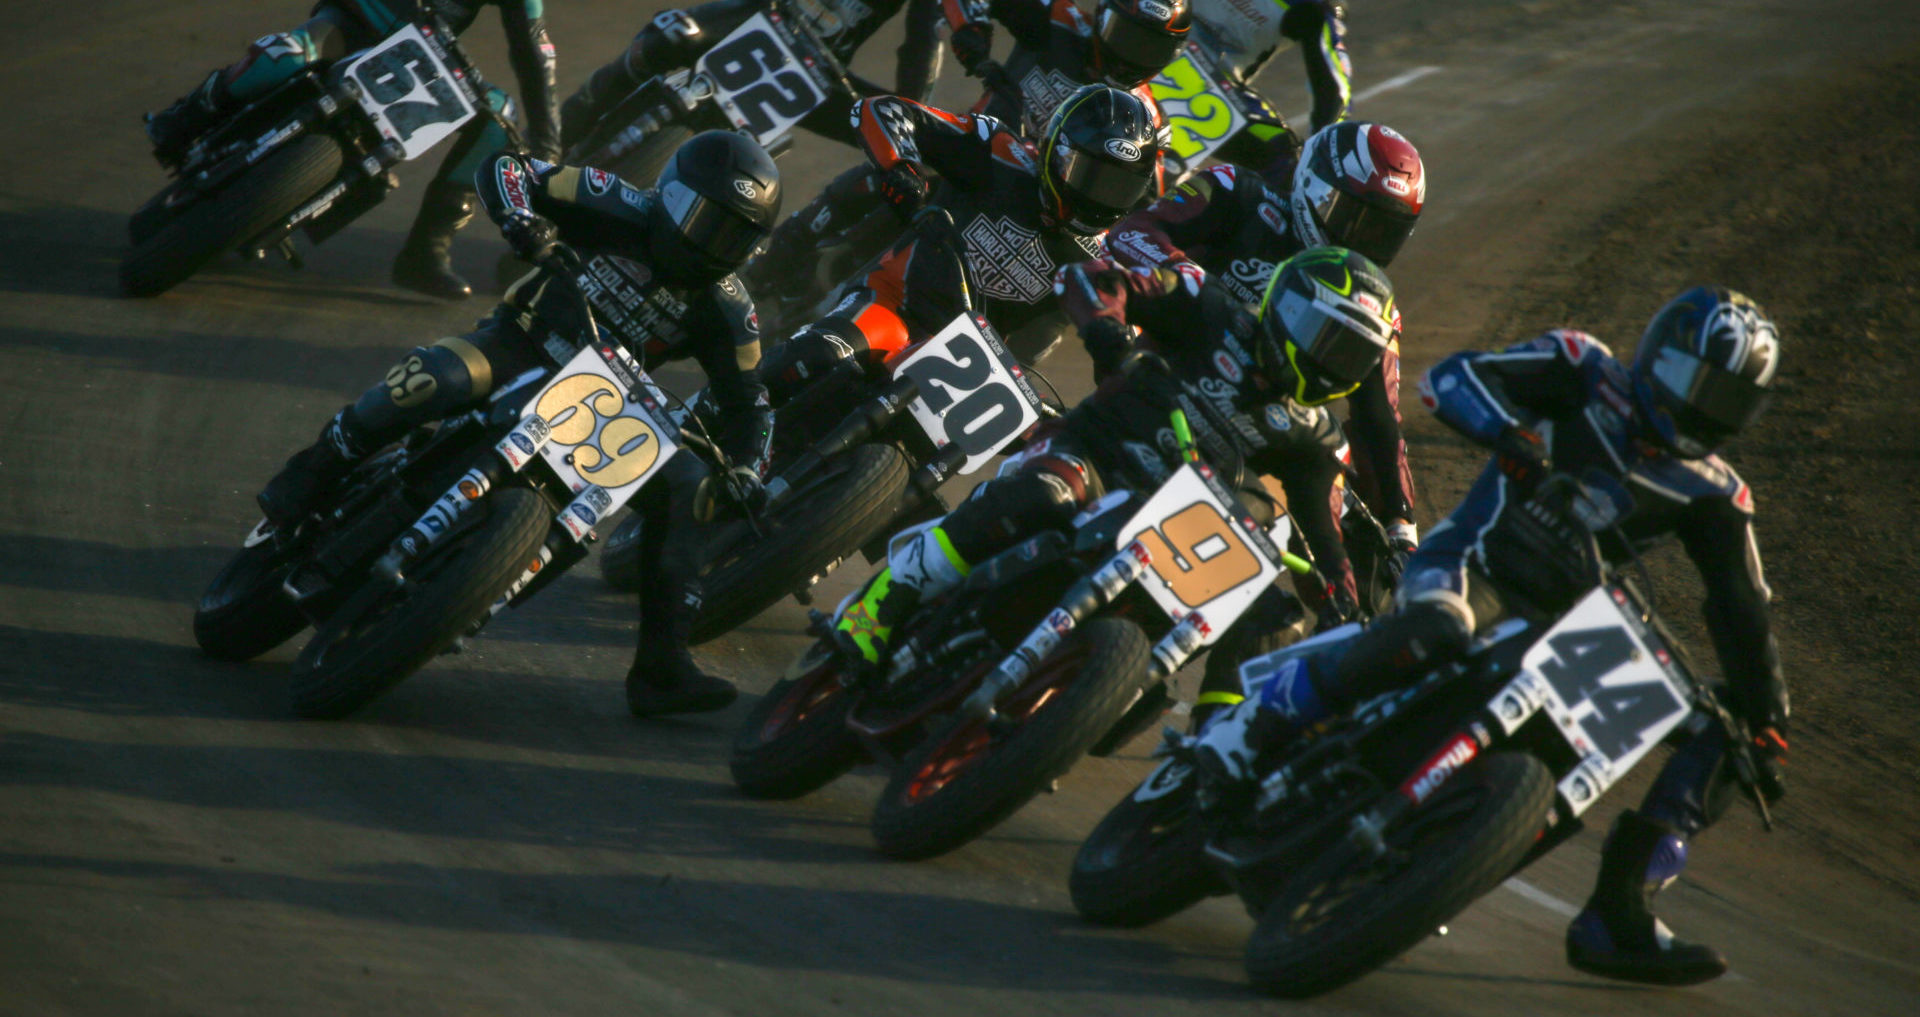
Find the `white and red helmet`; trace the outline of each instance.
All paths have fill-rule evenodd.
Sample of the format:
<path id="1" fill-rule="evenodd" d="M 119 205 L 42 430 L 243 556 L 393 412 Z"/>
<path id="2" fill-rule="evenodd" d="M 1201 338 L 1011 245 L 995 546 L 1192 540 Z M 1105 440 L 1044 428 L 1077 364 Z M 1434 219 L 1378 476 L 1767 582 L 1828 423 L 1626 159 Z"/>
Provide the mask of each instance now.
<path id="1" fill-rule="evenodd" d="M 1292 219 L 1303 245 L 1335 245 L 1357 251 L 1380 266 L 1388 265 L 1412 231 L 1424 204 L 1426 185 L 1422 160 L 1412 144 L 1392 128 L 1368 122 L 1340 122 L 1317 132 L 1307 142 L 1295 171 L 1291 195 Z"/>

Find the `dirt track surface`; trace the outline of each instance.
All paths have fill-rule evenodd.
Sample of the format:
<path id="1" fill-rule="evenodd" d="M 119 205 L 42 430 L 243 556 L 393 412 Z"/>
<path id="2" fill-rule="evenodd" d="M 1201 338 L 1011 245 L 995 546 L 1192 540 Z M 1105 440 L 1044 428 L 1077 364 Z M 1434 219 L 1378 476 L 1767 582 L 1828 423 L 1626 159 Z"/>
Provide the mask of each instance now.
<path id="1" fill-rule="evenodd" d="M 313 254 L 305 272 L 228 263 L 155 302 L 124 302 L 110 292 L 127 212 L 159 185 L 136 122 L 257 36 L 296 21 L 302 4 L 52 4 L 33 0 L 0 9 L 0 73 L 15 156 L 0 183 L 0 947 L 0 1013 L 802 1013 L 1909 1014 L 1920 997 L 1912 690 L 1911 520 L 1915 505 L 1913 377 L 1915 20 L 1906 0 L 1359 3 L 1352 22 L 1360 90 L 1425 65 L 1442 69 L 1358 106 L 1420 144 L 1434 183 L 1420 233 L 1396 266 L 1415 372 L 1444 352 L 1574 322 L 1625 349 L 1665 295 L 1703 277 L 1745 286 L 1786 325 L 1790 387 L 1765 427 L 1733 455 L 1754 484 L 1799 712 L 1795 788 L 1770 839 L 1740 810 L 1700 844 L 1687 879 L 1663 900 L 1671 924 L 1726 951 L 1738 977 L 1671 993 L 1605 984 L 1566 970 L 1559 949 L 1567 905 L 1584 897 L 1604 823 L 1644 782 L 1616 791 L 1585 834 L 1380 974 L 1308 1006 L 1282 1006 L 1247 994 L 1238 961 L 1248 921 L 1224 900 L 1136 934 L 1092 931 L 1071 915 L 1063 875 L 1078 838 L 1145 768 L 1138 754 L 1084 764 L 1052 795 L 975 845 L 931 864 L 888 864 L 866 847 L 871 773 L 785 806 L 745 802 L 726 783 L 724 752 L 745 705 L 714 717 L 641 725 L 625 716 L 618 683 L 632 643 L 631 607 L 583 570 L 348 723 L 282 720 L 284 650 L 253 666 L 216 666 L 191 649 L 190 604 L 251 520 L 251 494 L 282 458 L 406 346 L 460 330 L 485 308 L 432 306 L 383 285 L 420 182 Z M 552 12 L 566 88 L 615 50 L 644 16 L 625 4 L 571 2 Z M 799 608 L 787 603 L 702 654 L 757 693 L 798 649 Z M 1421 420 L 1412 425 L 1426 516 L 1449 506 L 1474 464 L 1467 451 Z M 845 153 L 806 139 L 784 161 L 799 196 L 844 164 Z M 1290 55 L 1266 79 L 1284 110 L 1306 105 Z M 499 247 L 476 227 L 457 252 L 477 278 Z M 475 55 L 507 81 L 496 30 L 483 24 Z M 1050 373 L 1083 391 L 1078 353 Z M 943 98 L 966 94 L 950 69 Z"/>

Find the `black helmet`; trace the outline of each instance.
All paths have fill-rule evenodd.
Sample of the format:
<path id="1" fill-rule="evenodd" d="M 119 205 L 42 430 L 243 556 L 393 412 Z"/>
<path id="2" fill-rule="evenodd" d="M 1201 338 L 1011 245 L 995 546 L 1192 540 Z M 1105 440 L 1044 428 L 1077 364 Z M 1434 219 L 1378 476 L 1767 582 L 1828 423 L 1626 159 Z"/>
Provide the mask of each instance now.
<path id="1" fill-rule="evenodd" d="M 1189 0 L 1102 0 L 1096 15 L 1093 49 L 1095 68 L 1110 82 L 1123 87 L 1132 87 L 1149 81 L 1177 57 L 1187 38 L 1192 22 Z"/>
<path id="2" fill-rule="evenodd" d="M 1293 223 L 1302 243 L 1339 245 L 1355 250 L 1382 266 L 1389 264 L 1411 232 L 1423 207 L 1426 189 L 1423 163 L 1416 149 L 1400 133 L 1379 124 L 1349 121 L 1325 127 L 1308 139 L 1295 170 L 1290 200 Z"/>
<path id="3" fill-rule="evenodd" d="M 650 231 L 655 244 L 653 268 L 663 276 L 691 283 L 712 282 L 739 268 L 775 225 L 781 204 L 780 173 L 771 156 L 751 137 L 731 131 L 709 130 L 683 142 L 657 180 Z"/>
<path id="4" fill-rule="evenodd" d="M 1042 194 L 1047 212 L 1058 222 L 1088 236 L 1105 230 L 1149 196 L 1159 179 L 1160 158 L 1152 112 L 1133 94 L 1102 85 L 1085 85 L 1056 107 L 1045 129 L 1040 153 Z"/>
<path id="5" fill-rule="evenodd" d="M 1269 381 L 1283 388 L 1302 406 L 1318 406 L 1348 395 L 1376 368 L 1395 332 L 1398 318 L 1391 282 L 1374 263 L 1354 251 L 1336 247 L 1315 247 L 1297 254 L 1275 269 L 1259 310 L 1256 362 Z"/>
<path id="6" fill-rule="evenodd" d="M 1704 458 L 1751 423 L 1766 406 L 1779 361 L 1779 342 L 1776 327 L 1760 306 L 1741 294 L 1723 287 L 1699 286 L 1678 295 L 1654 316 L 1641 338 L 1630 374 L 1636 403 L 1644 423 L 1660 443 L 1684 458 Z"/>

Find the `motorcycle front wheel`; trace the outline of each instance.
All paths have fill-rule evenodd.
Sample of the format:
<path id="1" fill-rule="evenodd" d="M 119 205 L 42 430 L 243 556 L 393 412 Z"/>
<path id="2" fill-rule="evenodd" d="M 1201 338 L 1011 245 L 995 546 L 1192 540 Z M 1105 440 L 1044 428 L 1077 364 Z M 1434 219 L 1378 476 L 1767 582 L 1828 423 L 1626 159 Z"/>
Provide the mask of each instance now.
<path id="1" fill-rule="evenodd" d="M 825 785 L 855 766 L 865 755 L 858 739 L 846 725 L 854 701 L 850 689 L 840 681 L 838 658 L 831 643 L 820 640 L 803 653 L 787 677 L 776 683 L 756 704 L 735 736 L 729 766 L 735 785 L 749 797 L 767 799 L 795 799 Z"/>
<path id="2" fill-rule="evenodd" d="M 226 661 L 248 661 L 282 644 L 307 626 L 307 619 L 281 587 L 295 562 L 270 539 L 240 549 L 212 580 L 197 605 L 193 625 L 196 642 L 209 657 Z"/>
<path id="3" fill-rule="evenodd" d="M 1207 833 L 1194 804 L 1194 778 L 1188 766 L 1166 763 L 1156 770 L 1141 790 L 1157 792 L 1143 801 L 1135 791 L 1116 804 L 1088 836 L 1076 854 L 1069 879 L 1070 896 L 1075 910 L 1091 923 L 1120 927 L 1137 927 L 1162 920 L 1228 887 L 1205 858 Z"/>
<path id="4" fill-rule="evenodd" d="M 292 709 L 300 717 L 331 719 L 343 717 L 383 694 L 453 644 L 535 560 L 551 525 L 553 509 L 539 493 L 525 488 L 512 487 L 492 493 L 482 510 L 489 516 L 464 534 L 456 536 L 410 569 L 404 586 L 361 606 L 356 595 L 306 646 L 293 668 Z"/>

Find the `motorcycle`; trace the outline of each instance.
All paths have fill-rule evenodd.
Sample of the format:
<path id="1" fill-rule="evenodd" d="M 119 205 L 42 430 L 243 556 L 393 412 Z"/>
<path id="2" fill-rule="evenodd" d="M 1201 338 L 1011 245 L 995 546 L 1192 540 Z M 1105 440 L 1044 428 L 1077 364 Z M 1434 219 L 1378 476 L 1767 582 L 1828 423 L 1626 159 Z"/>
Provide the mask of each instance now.
<path id="1" fill-rule="evenodd" d="M 816 612 L 812 631 L 819 639 L 751 711 L 734 742 L 730 766 L 735 783 L 750 797 L 791 798 L 811 792 L 866 758 L 890 765 L 893 773 L 872 816 L 872 832 L 881 852 L 913 860 L 951 851 L 985 832 L 1051 785 L 1084 754 L 1107 755 L 1155 722 L 1170 702 L 1169 678 L 1195 654 L 1217 641 L 1285 568 L 1312 573 L 1312 565 L 1281 550 L 1292 528 L 1285 514 L 1263 528 L 1206 464 L 1188 461 L 1152 492 L 1111 492 L 1079 514 L 1071 534 L 1047 530 L 980 564 L 953 591 L 929 601 L 895 627 L 890 657 L 879 667 L 853 664 L 835 649 L 828 616 Z"/>
<path id="2" fill-rule="evenodd" d="M 940 331 L 880 363 L 848 358 L 816 377 L 777 410 L 770 502 L 758 521 L 732 520 L 708 531 L 709 561 L 703 573 L 705 596 L 691 639 L 703 643 L 733 630 L 791 592 L 807 603 L 810 589 L 859 548 L 871 563 L 884 555 L 887 535 L 948 510 L 937 489 L 949 479 L 981 469 L 1057 409 L 1042 399 L 989 322 L 975 312 L 965 263 L 943 209 L 923 209 L 915 227 L 928 245 L 924 256 L 947 255 L 962 265 L 958 313 Z M 600 558 L 603 577 L 620 589 L 637 589 L 645 579 L 639 563 L 640 520 L 630 516 L 611 534 Z"/>
<path id="3" fill-rule="evenodd" d="M 1138 926 L 1162 919 L 1212 894 L 1237 893 L 1256 920 L 1245 964 L 1254 987 L 1269 994 L 1300 998 L 1330 991 L 1394 959 L 1480 897 L 1578 832 L 1583 814 L 1663 740 L 1719 729 L 1729 737 L 1737 778 L 1771 827 L 1747 738 L 1662 622 L 1646 586 L 1604 564 L 1595 531 L 1616 537 L 1631 496 L 1611 478 L 1560 476 L 1487 536 L 1489 581 L 1520 611 L 1483 632 L 1467 655 L 1310 731 L 1257 763 L 1258 785 L 1236 794 L 1198 776 L 1182 740 L 1169 736 L 1165 760 L 1092 831 L 1075 858 L 1069 888 L 1079 914 L 1102 925 Z M 1241 677 L 1250 696 L 1290 661 L 1355 635 L 1359 626 L 1348 626 L 1243 663 Z"/>
<path id="4" fill-rule="evenodd" d="M 339 718 L 368 703 L 443 652 L 456 652 L 505 608 L 520 606 L 585 556 L 596 526 L 640 492 L 676 454 L 702 454 L 723 476 L 730 463 L 692 417 L 674 406 L 630 352 L 600 333 L 582 285 L 593 265 L 563 246 L 541 266 L 576 298 L 570 313 L 556 312 L 539 321 L 549 362 L 510 381 L 479 407 L 424 427 L 358 466 L 336 495 L 291 530 L 260 522 L 202 596 L 194 620 L 195 638 L 206 654 L 224 660 L 248 660 L 281 644 L 311 623 L 319 628 L 293 665 L 293 712 L 306 717 Z"/>
<path id="5" fill-rule="evenodd" d="M 297 267 L 301 262 L 291 239 L 298 230 L 320 243 L 380 203 L 399 183 L 393 167 L 426 154 L 477 116 L 493 116 L 516 142 L 519 135 L 509 115 L 494 111 L 485 99 L 487 83 L 439 18 L 421 18 L 366 49 L 331 64 L 313 64 L 256 101 L 235 112 L 191 144 L 172 183 L 132 214 L 128 232 L 134 247 L 120 263 L 120 287 L 130 296 L 152 296 L 171 289 L 230 249 L 261 255 L 276 249 Z"/>

